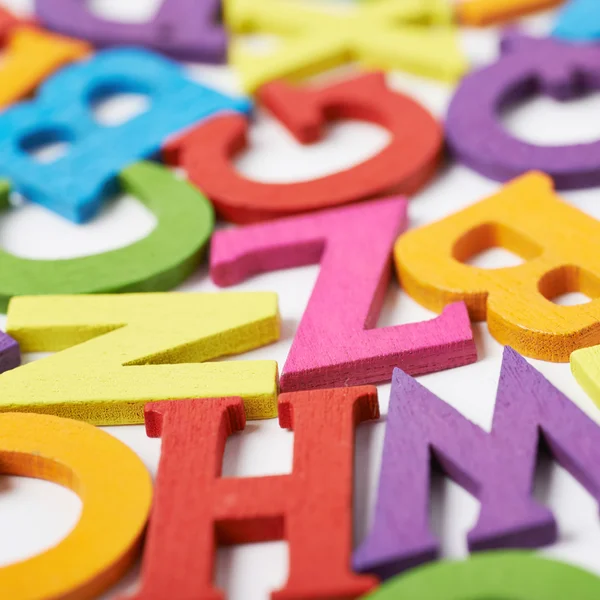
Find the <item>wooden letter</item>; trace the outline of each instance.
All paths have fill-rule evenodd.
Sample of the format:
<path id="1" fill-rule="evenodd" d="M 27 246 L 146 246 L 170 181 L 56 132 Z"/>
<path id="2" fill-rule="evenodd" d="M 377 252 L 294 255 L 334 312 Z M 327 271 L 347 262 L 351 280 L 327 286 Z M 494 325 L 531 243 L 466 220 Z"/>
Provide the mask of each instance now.
<path id="1" fill-rule="evenodd" d="M 152 486 L 149 473 L 137 455 L 114 437 L 88 424 L 46 415 L 22 414 L 2 414 L 0 418 L 0 471 L 5 474 L 39 478 L 63 485 L 78 494 L 83 504 L 80 520 L 68 536 L 57 545 L 32 558 L 0 568 L 0 588 L 3 598 L 14 600 L 48 599 L 59 600 L 79 600 L 95 598 L 120 578 L 136 560 L 151 504 Z"/>
<path id="2" fill-rule="evenodd" d="M 600 186 L 600 141 L 562 145 L 550 145 L 534 144 L 520 139 L 507 131 L 500 117 L 500 112 L 507 104 L 529 99 L 535 93 L 540 93 L 561 101 L 571 100 L 597 88 L 600 75 L 600 49 L 597 45 L 567 43 L 551 38 L 531 38 L 510 29 L 503 36 L 501 44 L 502 54 L 495 63 L 472 72 L 462 79 L 450 104 L 445 125 L 445 132 L 450 149 L 462 162 L 484 176 L 504 182 L 532 170 L 542 171 L 552 177 L 557 189 L 573 189 Z"/>
<path id="3" fill-rule="evenodd" d="M 600 237 L 600 223 L 577 209 L 561 201 L 553 192 L 551 179 L 546 175 L 534 172 L 521 177 L 508 184 L 497 194 L 440 221 L 406 233 L 397 241 L 395 254 L 400 280 L 408 293 L 426 307 L 438 311 L 451 302 L 465 300 L 473 320 L 488 320 L 490 333 L 502 344 L 511 346 L 525 356 L 564 363 L 575 349 L 600 343 L 600 301 L 576 306 L 561 306 L 550 301 L 564 293 L 579 291 L 593 298 L 600 295 L 600 258 L 597 251 L 597 242 Z M 528 261 L 519 266 L 492 270 L 474 267 L 464 263 L 474 255 L 495 246 L 504 247 Z"/>
<path id="4" fill-rule="evenodd" d="M 276 294 L 270 293 L 147 293 L 114 295 L 17 297 L 11 301 L 8 316 L 8 331 L 20 344 L 23 352 L 63 351 L 0 375 L 0 411 L 40 412 L 75 418 L 99 425 L 142 423 L 144 403 L 161 400 L 210 397 L 217 395 L 238 395 L 244 398 L 247 418 L 271 418 L 276 415 L 277 365 L 274 361 L 249 361 L 196 364 L 225 355 L 241 353 L 274 341 L 280 336 Z"/>
<path id="5" fill-rule="evenodd" d="M 4 45 L 12 31 L 19 26 L 24 24 L 27 22 L 20 19 L 7 9 L 1 6 L 0 7 L 0 44 Z"/>
<path id="6" fill-rule="evenodd" d="M 128 246 L 96 255 L 60 260 L 36 260 L 19 257 L 0 249 L 0 310 L 5 312 L 12 296 L 51 294 L 73 294 L 166 291 L 182 283 L 198 266 L 214 226 L 214 212 L 210 203 L 194 186 L 178 178 L 167 169 L 155 163 L 141 162 L 125 169 L 119 176 L 120 185 L 127 192 L 133 194 L 155 214 L 157 221 L 156 227 L 147 237 Z M 0 209 L 9 206 L 9 183 L 0 181 Z"/>
<path id="7" fill-rule="evenodd" d="M 188 79 L 181 66 L 148 51 L 137 48 L 116 48 L 96 53 L 91 58 L 61 70 L 41 87 L 34 100 L 15 106 L 0 114 L 0 176 L 10 180 L 17 191 L 29 199 L 77 223 L 87 221 L 95 215 L 108 195 L 119 191 L 118 176 L 124 169 L 141 160 L 156 157 L 167 137 L 178 133 L 215 113 L 226 110 L 250 111 L 248 100 L 231 98 Z M 94 103 L 112 95 L 130 92 L 148 96 L 149 109 L 116 126 L 107 126 L 96 120 L 92 109 Z M 50 163 L 36 160 L 34 150 L 57 141 L 70 143 L 68 152 Z"/>
<path id="8" fill-rule="evenodd" d="M 341 14 L 304 3 L 282 2 L 278 0 L 225 0 L 225 21 L 232 32 L 240 34 L 256 33 L 279 36 L 282 42 L 269 54 L 257 56 L 243 41 L 234 38 L 229 49 L 230 62 L 239 69 L 243 88 L 252 93 L 266 83 L 278 79 L 297 79 L 309 76 L 348 62 L 354 62 L 381 69 L 400 69 L 426 76 L 452 81 L 458 79 L 467 70 L 467 62 L 460 48 L 455 30 L 451 25 L 452 14 L 447 0 L 424 1 L 420 0 L 380 0 L 376 2 L 358 2 L 348 11 Z"/>
<path id="9" fill-rule="evenodd" d="M 459 0 L 456 10 L 458 14 L 458 18 L 460 22 L 466 25 L 480 26 L 493 25 L 513 20 L 525 15 L 539 11 L 550 9 L 562 3 L 565 0 Z"/>
<path id="10" fill-rule="evenodd" d="M 569 0 L 559 14 L 554 28 L 552 32 L 553 36 L 563 39 L 573 41 L 597 42 L 600 37 L 600 5 L 594 0 Z"/>
<path id="11" fill-rule="evenodd" d="M 584 348 L 573 352 L 570 358 L 571 368 L 572 374 L 581 386 L 596 404 L 600 408 L 600 347 L 599 345 L 588 348 Z"/>
<path id="12" fill-rule="evenodd" d="M 216 546 L 287 539 L 290 550 L 289 578 L 284 588 L 272 594 L 273 600 L 332 600 L 356 598 L 376 585 L 375 578 L 353 574 L 350 569 L 350 553 L 352 542 L 352 493 L 354 429 L 360 422 L 379 418 L 376 388 L 365 387 L 299 392 L 279 397 L 279 420 L 281 426 L 295 431 L 293 473 L 289 475 L 243 478 L 221 478 L 220 474 L 226 436 L 245 427 L 243 406 L 239 398 L 218 398 L 154 404 L 146 408 L 146 425 L 149 436 L 162 436 L 162 449 L 156 488 L 156 494 L 143 564 L 141 589 L 135 596 L 135 600 L 162 600 L 166 598 L 222 600 L 224 596 L 213 584 L 213 568 Z"/>
<path id="13" fill-rule="evenodd" d="M 218 62 L 226 57 L 227 40 L 223 27 L 218 23 L 222 3 L 218 0 L 164 0 L 154 18 L 146 23 L 123 23 L 100 18 L 93 14 L 88 6 L 80 0 L 35 0 L 36 13 L 42 23 L 49 28 L 77 37 L 83 38 L 97 45 L 104 46 L 122 45 L 143 46 L 166 53 L 183 60 L 207 62 Z"/>
<path id="14" fill-rule="evenodd" d="M 375 519 L 371 533 L 355 553 L 353 563 L 358 571 L 375 573 L 383 579 L 436 557 L 438 544 L 430 532 L 428 520 L 429 481 L 432 458 L 450 478 L 480 500 L 481 510 L 477 524 L 468 534 L 469 547 L 474 551 L 506 547 L 534 547 L 555 542 L 557 536 L 556 525 L 551 512 L 532 499 L 533 477 L 540 444 L 600 502 L 600 428 L 574 404 L 513 350 L 507 347 L 504 354 L 491 433 L 487 433 L 400 370 L 394 371 Z"/>
<path id="15" fill-rule="evenodd" d="M 29 26 L 18 26 L 9 33 L 6 38 L 5 56 L 0 71 L 0 108 L 4 108 L 13 103 L 24 98 L 32 92 L 50 75 L 67 64 L 84 57 L 93 50 L 86 43 L 46 32 Z"/>
<path id="16" fill-rule="evenodd" d="M 270 83 L 261 89 L 259 98 L 301 143 L 310 143 L 318 140 L 327 121 L 341 119 L 358 119 L 377 123 L 390 131 L 392 138 L 388 145 L 375 156 L 356 166 L 331 175 L 305 182 L 278 184 L 253 181 L 241 175 L 234 166 L 233 157 L 247 145 L 248 120 L 242 116 L 229 114 L 215 118 L 168 144 L 164 150 L 165 161 L 183 166 L 189 177 L 213 202 L 217 210 L 224 218 L 237 223 L 247 223 L 335 206 L 373 197 L 393 189 L 397 192 L 413 194 L 434 175 L 439 162 L 443 138 L 441 127 L 426 110 L 412 99 L 389 89 L 382 73 L 373 73 L 322 88 L 296 88 L 281 82 Z"/>
<path id="17" fill-rule="evenodd" d="M 517 551 L 502 551 L 473 556 L 463 561 L 443 561 L 416 569 L 387 582 L 363 600 L 481 600 L 495 598 L 506 600 L 563 600 L 575 597 L 579 600 L 596 600 L 600 593 L 600 580 L 598 576 L 578 567 L 527 552 Z"/>
<path id="18" fill-rule="evenodd" d="M 10 336 L 0 330 L 0 373 L 13 369 L 21 365 L 21 356 L 19 344 Z"/>
<path id="19" fill-rule="evenodd" d="M 236 229 L 218 232 L 213 238 L 211 253 L 211 275 L 217 285 L 232 285 L 258 273 L 320 262 L 321 271 L 287 359 L 281 379 L 281 390 L 288 391 L 389 381 L 394 367 L 399 365 L 412 374 L 421 374 L 470 363 L 476 361 L 476 350 L 466 308 L 460 304 L 448 307 L 440 318 L 425 322 L 375 329 L 390 277 L 390 256 L 395 239 L 405 225 L 406 201 L 399 197 Z"/>

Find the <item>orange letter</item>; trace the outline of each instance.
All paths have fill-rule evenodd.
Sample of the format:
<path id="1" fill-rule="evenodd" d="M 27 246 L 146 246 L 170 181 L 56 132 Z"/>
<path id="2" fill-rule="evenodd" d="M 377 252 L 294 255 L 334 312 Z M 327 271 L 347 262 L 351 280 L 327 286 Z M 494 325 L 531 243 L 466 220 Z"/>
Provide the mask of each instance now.
<path id="1" fill-rule="evenodd" d="M 135 560 L 149 511 L 152 492 L 150 476 L 140 459 L 122 443 L 110 435 L 86 423 L 45 415 L 9 413 L 0 415 L 0 469 L 2 473 L 46 479 L 70 488 L 80 496 L 83 506 L 79 523 L 60 544 L 30 559 L 0 568 L 0 588 L 2 598 L 13 600 L 30 600 L 34 599 L 71 600 L 94 598 L 119 579 Z"/>
<path id="2" fill-rule="evenodd" d="M 5 61 L 0 70 L 0 108 L 3 108 L 27 96 L 46 78 L 61 67 L 88 54 L 91 50 L 89 45 L 80 41 L 53 34 L 27 26 L 16 28 L 9 34 L 5 48 L 6 56 Z"/>
<path id="3" fill-rule="evenodd" d="M 457 5 L 458 20 L 464 24 L 475 26 L 482 26 L 496 24 L 515 19 L 522 16 L 538 11 L 549 9 L 562 3 L 564 0 L 463 0 Z"/>
<path id="4" fill-rule="evenodd" d="M 531 172 L 506 185 L 498 194 L 438 222 L 407 233 L 398 240 L 395 250 L 396 263 L 404 289 L 414 298 L 428 308 L 438 311 L 451 302 L 462 300 L 467 304 L 471 317 L 476 320 L 487 319 L 490 331 L 500 343 L 511 346 L 523 355 L 556 362 L 566 362 L 573 350 L 600 343 L 600 302 L 576 306 L 562 306 L 552 303 L 553 299 L 565 293 L 579 291 L 593 297 L 600 295 L 600 255 L 597 250 L 600 237 L 600 223 L 560 200 L 553 192 L 551 179 L 544 174 Z M 474 267 L 464 263 L 470 258 L 485 250 L 497 246 L 504 247 L 527 261 L 519 266 L 492 270 Z"/>

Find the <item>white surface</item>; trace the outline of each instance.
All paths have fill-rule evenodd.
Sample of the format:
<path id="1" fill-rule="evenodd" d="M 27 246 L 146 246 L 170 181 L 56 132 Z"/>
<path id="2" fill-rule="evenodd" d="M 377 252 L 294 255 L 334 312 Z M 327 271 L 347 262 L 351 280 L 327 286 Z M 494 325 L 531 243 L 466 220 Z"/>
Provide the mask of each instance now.
<path id="1" fill-rule="evenodd" d="M 154 219 L 135 198 L 121 196 L 108 204 L 100 217 L 86 226 L 76 226 L 31 203 L 11 210 L 0 219 L 0 245 L 15 254 L 39 259 L 87 255 L 121 246 L 147 235 L 154 225 Z M 298 146 L 277 122 L 259 111 L 251 133 L 252 148 L 237 161 L 241 172 L 263 181 L 292 181 L 319 176 L 355 164 L 375 153 L 386 141 L 386 131 L 364 123 L 343 123 L 332 127 L 323 142 L 306 147 Z M 76 496 L 52 484 L 12 477 L 0 477 L 0 565 L 24 559 L 58 542 L 75 524 L 81 506 Z M 600 572 L 600 527 L 595 502 L 567 473 L 555 466 L 540 470 L 535 494 L 554 511 L 560 525 L 560 542 L 542 552 Z M 421 377 L 420 381 L 482 427 L 490 427 L 502 350 L 483 324 L 474 325 L 480 360 L 474 365 Z M 552 145 L 600 138 L 600 95 L 562 104 L 541 97 L 503 116 L 510 131 L 528 140 Z M 284 583 L 287 573 L 287 544 L 281 542 L 237 547 L 219 551 L 216 580 L 232 600 L 259 600 Z M 224 471 L 226 475 L 245 476 L 286 473 L 291 470 L 293 434 L 279 429 L 276 420 L 249 423 L 245 432 L 230 439 L 226 449 Z M 446 165 L 430 185 L 410 201 L 410 227 L 423 225 L 486 197 L 501 187 L 456 164 Z M 284 329 L 279 343 L 238 357 L 276 359 L 282 367 L 296 328 L 305 309 L 318 272 L 318 265 L 263 275 L 231 289 L 235 290 L 272 290 L 278 292 Z M 477 518 L 479 503 L 457 486 L 440 478 L 433 487 L 432 528 L 440 536 L 444 556 L 460 557 L 466 554 L 465 534 Z M 362 540 L 371 521 L 385 426 L 385 417 L 378 423 L 361 425 L 357 433 L 355 542 Z M 453 90 L 448 86 L 395 72 L 389 76 L 390 85 L 416 98 L 442 118 Z M 379 322 L 380 326 L 423 320 L 434 316 L 407 297 L 393 282 Z M 599 423 L 600 413 L 570 375 L 569 366 L 530 361 Z M 105 428 L 137 452 L 155 475 L 161 441 L 147 439 L 142 426 Z M 146 19 L 159 4 L 159 0 L 96 0 L 93 5 L 106 16 Z M 464 46 L 474 65 L 486 64 L 496 56 L 497 30 L 463 31 Z M 226 67 L 189 66 L 192 77 L 230 92 L 237 92 L 235 77 Z M 600 189 L 563 193 L 564 199 L 595 217 L 600 217 Z M 204 266 L 180 288 L 186 291 L 215 291 Z M 497 250 L 477 259 L 480 266 L 499 267 L 515 259 Z M 530 30 L 542 34 L 550 30 L 550 13 L 524 22 Z M 113 598 L 117 592 L 135 589 L 136 571 L 104 597 Z M 31 0 L 3 0 L 5 4 L 20 12 L 31 9 Z M 379 395 L 383 416 L 387 410 L 390 385 L 380 385 Z M 104 116 L 115 116 L 123 108 L 118 102 L 104 108 Z M 123 110 L 130 110 L 137 100 L 129 98 Z"/>

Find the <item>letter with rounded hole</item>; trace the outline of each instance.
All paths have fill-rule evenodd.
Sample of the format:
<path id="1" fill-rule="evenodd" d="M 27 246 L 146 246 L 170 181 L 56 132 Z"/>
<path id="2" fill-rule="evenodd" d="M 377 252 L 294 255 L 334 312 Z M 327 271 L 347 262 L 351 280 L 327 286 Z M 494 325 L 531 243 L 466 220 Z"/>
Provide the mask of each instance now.
<path id="1" fill-rule="evenodd" d="M 247 143 L 248 120 L 240 115 L 226 115 L 215 118 L 168 144 L 164 149 L 165 162 L 185 167 L 189 177 L 213 202 L 219 214 L 228 220 L 238 223 L 247 223 L 341 205 L 379 195 L 392 189 L 398 193 L 413 194 L 428 182 L 438 167 L 443 139 L 441 127 L 427 110 L 410 98 L 387 88 L 383 73 L 372 73 L 321 88 L 295 88 L 283 82 L 274 82 L 263 87 L 259 95 L 260 100 L 290 131 L 302 143 L 312 143 L 320 138 L 325 124 L 329 121 L 343 119 L 360 119 L 381 125 L 391 133 L 391 140 L 377 155 L 358 165 L 331 175 L 300 183 L 272 184 L 253 181 L 239 174 L 233 163 L 233 157 L 245 148 Z"/>
<path id="2" fill-rule="evenodd" d="M 444 561 L 418 568 L 391 580 L 363 599 L 369 600 L 484 600 L 499 598 L 503 600 L 563 600 L 575 597 L 579 600 L 596 600 L 600 594 L 600 580 L 597 575 L 575 566 L 523 551 L 503 551 L 499 552 L 488 552 L 472 556 L 463 561 Z"/>
<path id="3" fill-rule="evenodd" d="M 167 291 L 183 281 L 195 270 L 203 255 L 214 226 L 214 211 L 209 201 L 193 186 L 179 179 L 163 166 L 148 162 L 140 162 L 124 170 L 118 177 L 124 190 L 135 195 L 156 215 L 157 225 L 147 237 L 128 246 L 96 255 L 60 260 L 36 260 L 19 257 L 0 249 L 0 311 L 6 311 L 10 298 L 22 295 Z M 0 182 L 0 208 L 8 206 L 9 183 Z"/>
<path id="4" fill-rule="evenodd" d="M 450 147 L 459 160 L 482 175 L 498 181 L 507 181 L 530 170 L 541 170 L 552 177 L 558 190 L 592 187 L 600 184 L 600 140 L 582 144 L 547 146 L 538 145 L 519 140 L 507 131 L 500 120 L 499 113 L 502 108 L 541 92 L 560 101 L 567 101 L 588 91 L 600 88 L 600 48 L 595 45 L 570 44 L 550 38 L 534 40 L 512 32 L 503 37 L 502 54 L 496 63 L 471 73 L 462 80 L 449 107 L 446 123 L 446 133 Z"/>
<path id="5" fill-rule="evenodd" d="M 195 60 L 203 62 L 220 62 L 226 58 L 227 40 L 224 28 L 219 24 L 220 0 L 164 0 L 154 18 L 146 23 L 125 23 L 108 20 L 94 15 L 83 0 L 36 0 L 35 5 L 36 15 L 45 26 L 61 33 L 85 39 L 94 44 L 102 46 L 125 45 L 145 46 L 183 60 Z"/>
<path id="6" fill-rule="evenodd" d="M 76 222 L 86 221 L 98 211 L 105 196 L 118 191 L 118 174 L 125 168 L 141 159 L 155 157 L 168 136 L 176 133 L 219 111 L 248 111 L 250 106 L 246 100 L 231 98 L 185 78 L 180 66 L 148 51 L 130 48 L 101 51 L 88 61 L 67 67 L 46 83 L 35 100 L 17 106 L 0 115 L 0 176 L 10 179 L 15 189 L 26 197 Z M 148 95 L 151 108 L 119 126 L 102 126 L 95 120 L 92 107 L 95 102 L 120 93 L 135 93 Z M 42 163 L 31 154 L 34 149 L 53 142 L 68 142 L 71 146 L 66 154 L 52 162 Z"/>
<path id="7" fill-rule="evenodd" d="M 10 413 L 0 415 L 0 471 L 5 474 L 33 477 L 48 480 L 69 488 L 79 495 L 83 505 L 80 519 L 75 528 L 57 545 L 31 558 L 0 568 L 0 588 L 3 598 L 15 600 L 50 599 L 81 600 L 95 598 L 124 575 L 137 558 L 151 504 L 152 486 L 150 475 L 139 457 L 123 443 L 102 430 L 81 422 L 46 415 Z"/>
<path id="8" fill-rule="evenodd" d="M 440 311 L 448 304 L 460 300 L 466 301 L 472 320 L 487 320 L 490 332 L 500 343 L 511 346 L 524 356 L 557 362 L 566 362 L 574 350 L 600 343 L 600 299 L 578 306 L 561 306 L 552 301 L 560 295 L 578 291 L 592 298 L 600 297 L 600 256 L 597 250 L 600 233 L 600 223 L 559 199 L 554 193 L 551 179 L 545 174 L 532 172 L 511 182 L 493 196 L 437 222 L 406 233 L 396 243 L 395 258 L 399 276 L 405 290 L 420 303 L 433 310 Z M 519 266 L 496 269 L 483 269 L 465 263 L 481 251 L 498 246 L 510 250 L 527 261 Z"/>

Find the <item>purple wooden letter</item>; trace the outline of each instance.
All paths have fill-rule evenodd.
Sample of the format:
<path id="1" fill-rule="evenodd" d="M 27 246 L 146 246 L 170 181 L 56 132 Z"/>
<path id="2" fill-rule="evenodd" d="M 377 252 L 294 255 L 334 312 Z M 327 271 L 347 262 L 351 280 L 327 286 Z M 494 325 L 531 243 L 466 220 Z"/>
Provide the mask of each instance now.
<path id="1" fill-rule="evenodd" d="M 211 276 L 217 285 L 231 285 L 258 273 L 320 262 L 321 270 L 308 305 L 297 332 L 280 380 L 282 392 L 390 381 L 394 366 L 400 366 L 412 375 L 432 372 L 470 363 L 476 361 L 476 350 L 466 308 L 462 302 L 448 306 L 440 316 L 428 321 L 375 329 L 391 273 L 390 262 L 393 244 L 405 224 L 406 200 L 399 198 L 389 198 L 368 203 L 353 205 L 216 233 L 213 237 L 211 251 Z"/>
<path id="2" fill-rule="evenodd" d="M 600 184 L 600 141 L 590 143 L 559 146 L 539 146 L 521 141 L 505 130 L 498 114 L 502 108 L 537 93 L 543 93 L 559 100 L 567 100 L 581 95 L 587 91 L 600 89 L 600 47 L 562 42 L 555 39 L 529 39 L 513 31 L 504 36 L 501 56 L 496 63 L 467 75 L 461 82 L 449 108 L 446 124 L 446 133 L 450 147 L 461 161 L 481 174 L 499 181 L 507 181 L 531 170 L 539 170 L 549 174 L 554 180 L 557 189 L 570 189 L 592 187 Z"/>
<path id="3" fill-rule="evenodd" d="M 6 333 L 0 331 L 0 374 L 20 366 L 21 362 L 21 357 L 19 344 L 10 336 Z"/>
<path id="4" fill-rule="evenodd" d="M 37 18 L 48 28 L 69 36 L 85 39 L 98 46 L 129 45 L 138 45 L 153 49 L 183 60 L 196 60 L 208 62 L 222 62 L 226 56 L 227 41 L 224 28 L 220 23 L 221 0 L 164 0 L 162 5 L 155 18 L 147 23 L 134 24 L 114 22 L 102 19 L 92 14 L 86 4 L 85 0 L 35 0 L 35 6 Z"/>
<path id="5" fill-rule="evenodd" d="M 430 487 L 430 459 L 434 457 L 445 474 L 480 500 L 481 510 L 477 525 L 467 534 L 470 550 L 518 547 L 535 547 L 556 541 L 557 531 L 552 513 L 531 497 L 539 443 L 543 441 L 553 457 L 600 502 L 600 428 L 510 347 L 506 347 L 498 386 L 492 431 L 487 433 L 400 370 L 394 370 L 374 524 L 369 535 L 353 555 L 353 565 L 356 571 L 374 573 L 384 579 L 437 556 L 438 543 L 429 531 L 428 510 Z"/>

